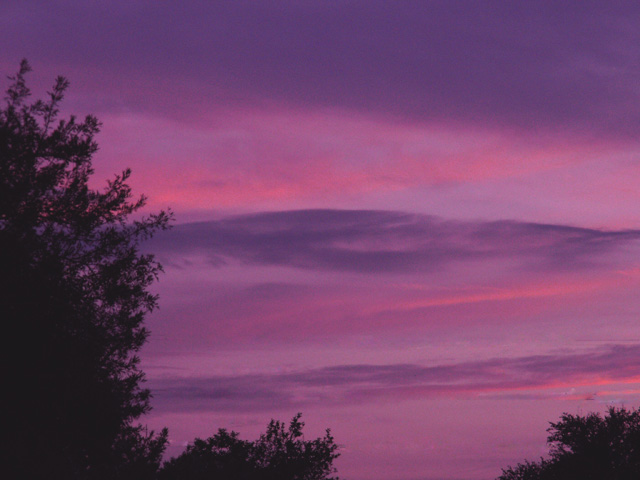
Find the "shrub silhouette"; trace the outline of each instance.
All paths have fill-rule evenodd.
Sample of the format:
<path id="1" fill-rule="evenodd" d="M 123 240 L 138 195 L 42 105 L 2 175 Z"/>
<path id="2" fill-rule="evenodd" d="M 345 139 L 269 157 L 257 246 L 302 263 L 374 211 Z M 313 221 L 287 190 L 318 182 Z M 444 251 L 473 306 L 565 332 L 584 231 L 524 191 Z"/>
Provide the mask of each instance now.
<path id="1" fill-rule="evenodd" d="M 585 416 L 576 416 L 564 413 L 558 423 L 552 423 L 549 429 L 550 459 L 537 462 L 529 462 L 505 469 L 499 480 L 638 480 L 640 476 L 640 410 L 610 407 L 604 417 L 596 413 L 591 413 Z"/>
<path id="2" fill-rule="evenodd" d="M 300 421 L 301 414 L 297 414 L 291 421 L 287 428 L 283 422 L 272 420 L 263 434 L 254 442 L 239 439 L 238 433 L 220 429 L 217 434 L 205 440 L 197 439 L 189 445 L 184 453 L 164 464 L 159 476 L 160 480 L 202 480 L 206 479 L 227 480 L 339 480 L 329 476 L 336 471 L 332 463 L 339 455 L 333 438 L 328 429 L 324 437 L 309 441 L 303 439 L 302 430 L 305 424 Z"/>

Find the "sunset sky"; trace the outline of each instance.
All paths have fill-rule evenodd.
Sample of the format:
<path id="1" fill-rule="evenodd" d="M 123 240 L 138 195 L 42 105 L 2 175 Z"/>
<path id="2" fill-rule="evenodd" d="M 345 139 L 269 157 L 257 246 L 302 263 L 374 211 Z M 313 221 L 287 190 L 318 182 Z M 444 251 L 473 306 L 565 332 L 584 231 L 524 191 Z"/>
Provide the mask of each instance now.
<path id="1" fill-rule="evenodd" d="M 146 319 L 152 334 L 141 354 L 155 409 L 142 421 L 154 429 L 169 426 L 172 456 L 196 437 L 211 436 L 222 426 L 254 439 L 272 418 L 287 420 L 302 411 L 308 439 L 330 427 L 342 453 L 335 466 L 345 480 L 491 480 L 502 467 L 546 454 L 546 428 L 564 412 L 602 411 L 609 405 L 640 406 L 640 6 L 639 2 L 381 1 L 108 1 L 8 1 L 0 3 L 0 62 L 3 92 L 23 57 L 34 67 L 28 79 L 36 98 L 44 96 L 57 74 L 71 80 L 63 114 L 96 114 L 103 124 L 93 182 L 96 189 L 123 169 L 131 166 L 134 191 L 149 196 L 147 212 L 172 208 L 176 226 L 143 246 L 161 259 L 166 271 L 154 289 L 160 296 L 160 308 Z"/>

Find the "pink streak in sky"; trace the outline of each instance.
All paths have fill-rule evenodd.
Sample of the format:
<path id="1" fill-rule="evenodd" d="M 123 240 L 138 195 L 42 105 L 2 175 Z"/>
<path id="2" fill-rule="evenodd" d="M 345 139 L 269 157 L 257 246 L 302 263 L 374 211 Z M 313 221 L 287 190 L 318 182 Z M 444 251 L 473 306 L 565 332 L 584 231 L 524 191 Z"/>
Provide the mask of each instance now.
<path id="1" fill-rule="evenodd" d="M 541 143 L 525 136 L 478 129 L 474 131 L 455 126 L 387 123 L 339 112 L 308 113 L 297 111 L 229 111 L 214 108 L 215 115 L 194 125 L 145 116 L 106 116 L 102 140 L 101 165 L 96 178 L 105 178 L 124 157 L 134 169 L 141 187 L 143 179 L 154 206 L 170 205 L 176 211 L 217 209 L 230 211 L 328 206 L 359 203 L 388 192 L 400 195 L 418 188 L 471 192 L 487 184 L 526 184 L 536 177 L 554 183 L 604 156 L 609 157 L 608 188 L 616 187 L 620 194 L 614 197 L 598 194 L 591 200 L 604 204 L 638 198 L 635 190 L 611 182 L 627 182 L 628 176 L 611 173 L 611 168 L 631 168 L 625 161 L 625 147 L 614 143 L 553 138 Z M 538 180 L 535 194 L 542 199 L 549 195 L 565 197 L 564 203 L 570 204 L 577 194 L 570 189 L 563 192 L 550 182 L 549 190 Z M 462 213 L 448 207 L 446 214 L 456 216 Z M 132 129 L 133 125 L 147 133 L 142 137 Z M 598 176 L 583 187 L 594 181 L 602 182 L 604 177 Z M 627 213 L 618 209 L 618 217 Z"/>

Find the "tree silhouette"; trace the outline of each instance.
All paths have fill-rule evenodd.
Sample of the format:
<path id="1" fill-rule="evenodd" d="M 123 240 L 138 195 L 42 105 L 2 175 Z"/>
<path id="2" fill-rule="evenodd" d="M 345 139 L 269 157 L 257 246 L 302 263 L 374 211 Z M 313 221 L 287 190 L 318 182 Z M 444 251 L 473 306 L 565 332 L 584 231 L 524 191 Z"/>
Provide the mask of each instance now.
<path id="1" fill-rule="evenodd" d="M 149 335 L 143 324 L 145 315 L 157 306 L 157 298 L 147 290 L 162 269 L 152 256 L 139 253 L 138 244 L 159 229 L 167 228 L 171 215 L 164 212 L 130 221 L 130 216 L 145 204 L 144 196 L 134 200 L 128 183 L 129 169 L 108 182 L 103 192 L 90 189 L 88 182 L 93 171 L 92 158 L 98 147 L 94 139 L 101 126 L 95 117 L 58 119 L 59 108 L 69 81 L 59 76 L 46 101 L 29 102 L 30 92 L 24 80 L 30 65 L 24 59 L 7 92 L 4 106 L 0 111 L 0 309 L 5 325 L 14 329 L 5 338 L 4 353 L 10 376 L 7 390 L 9 424 L 3 430 L 3 451 L 21 478 L 145 478 L 158 465 L 168 435 L 148 433 L 133 423 L 149 409 L 149 391 L 140 386 L 144 379 L 136 353 Z"/>
<path id="2" fill-rule="evenodd" d="M 593 413 L 583 416 L 576 416 L 564 413 L 558 423 L 552 423 L 549 429 L 550 459 L 537 462 L 529 462 L 505 469 L 498 480 L 634 480 L 640 479 L 640 410 L 610 407 L 604 417 L 599 414 Z"/>
<path id="3" fill-rule="evenodd" d="M 272 420 L 263 434 L 254 442 L 239 439 L 238 433 L 220 429 L 216 435 L 205 440 L 197 439 L 189 445 L 184 453 L 164 464 L 159 476 L 160 480 L 202 480 L 206 479 L 227 480 L 339 480 L 329 476 L 336 471 L 332 463 L 339 455 L 333 438 L 328 429 L 324 437 L 309 441 L 304 440 L 302 430 L 305 424 L 300 421 L 301 414 L 297 414 L 291 421 L 287 428 L 283 422 Z"/>

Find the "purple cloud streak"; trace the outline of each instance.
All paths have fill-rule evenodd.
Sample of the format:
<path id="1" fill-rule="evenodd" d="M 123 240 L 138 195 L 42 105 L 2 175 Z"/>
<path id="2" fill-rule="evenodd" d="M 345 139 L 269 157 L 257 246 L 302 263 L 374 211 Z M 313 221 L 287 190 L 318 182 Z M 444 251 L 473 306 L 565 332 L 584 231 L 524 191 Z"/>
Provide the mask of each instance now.
<path id="1" fill-rule="evenodd" d="M 398 212 L 378 211 L 305 210 L 267 213 L 230 217 L 217 221 L 181 225 L 154 240 L 149 247 L 170 262 L 173 257 L 196 251 L 207 255 L 212 265 L 218 266 L 234 260 L 249 265 L 280 265 L 300 268 L 371 273 L 415 272 L 440 270 L 455 262 L 490 261 L 500 259 L 515 259 L 521 268 L 555 270 L 574 269 L 595 264 L 609 255 L 640 242 L 640 230 L 609 231 L 565 226 L 509 221 L 486 222 L 454 221 L 428 216 Z"/>
<path id="2" fill-rule="evenodd" d="M 637 363 L 640 352 L 640 345 L 613 345 L 592 352 L 538 355 L 512 358 L 501 358 L 431 366 L 411 364 L 377 365 L 339 365 L 286 373 L 274 373 L 228 376 L 214 376 L 189 378 L 169 377 L 151 382 L 158 411 L 225 411 L 248 412 L 269 411 L 322 405 L 329 406 L 365 403 L 389 396 L 401 398 L 447 396 L 511 393 L 523 390 L 552 389 L 561 385 L 588 384 L 639 382 L 640 368 Z"/>

